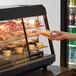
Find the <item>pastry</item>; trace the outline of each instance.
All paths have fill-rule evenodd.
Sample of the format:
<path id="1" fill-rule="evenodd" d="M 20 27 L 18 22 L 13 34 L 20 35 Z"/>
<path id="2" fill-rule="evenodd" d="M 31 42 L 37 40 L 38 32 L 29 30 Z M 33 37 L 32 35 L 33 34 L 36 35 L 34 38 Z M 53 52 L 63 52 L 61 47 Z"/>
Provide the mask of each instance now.
<path id="1" fill-rule="evenodd" d="M 5 40 L 10 40 L 14 38 L 10 35 L 11 34 L 6 33 L 5 34 L 1 34 L 4 36 Z"/>
<path id="2" fill-rule="evenodd" d="M 31 34 L 31 31 L 30 30 L 26 30 L 26 34 L 29 35 Z"/>
<path id="3" fill-rule="evenodd" d="M 16 39 L 17 38 L 16 33 L 17 32 L 10 32 L 9 34 L 14 38 L 12 39 Z"/>
<path id="4" fill-rule="evenodd" d="M 4 47 L 8 46 L 8 44 L 2 43 L 1 45 L 0 43 L 0 47 Z"/>
<path id="5" fill-rule="evenodd" d="M 51 36 L 50 31 L 38 29 L 38 33 L 41 35 L 45 36 L 49 38 Z"/>
<path id="6" fill-rule="evenodd" d="M 31 42 L 32 43 L 36 41 L 32 39 L 28 39 L 29 44 Z"/>
<path id="7" fill-rule="evenodd" d="M 9 43 L 12 44 L 16 45 L 20 42 L 18 41 L 14 41 Z"/>
<path id="8" fill-rule="evenodd" d="M 17 46 L 15 45 L 9 45 L 6 47 L 11 48 L 13 48 Z"/>
<path id="9" fill-rule="evenodd" d="M 0 41 L 4 41 L 5 39 L 6 38 L 2 35 L 0 35 Z"/>

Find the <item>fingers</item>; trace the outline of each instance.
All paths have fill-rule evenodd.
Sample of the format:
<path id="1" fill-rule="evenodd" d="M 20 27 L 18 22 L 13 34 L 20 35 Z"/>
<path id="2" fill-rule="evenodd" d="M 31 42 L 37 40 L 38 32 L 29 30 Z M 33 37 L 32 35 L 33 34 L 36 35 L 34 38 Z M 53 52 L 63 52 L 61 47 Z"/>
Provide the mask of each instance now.
<path id="1" fill-rule="evenodd" d="M 51 33 L 59 33 L 59 31 L 51 31 Z"/>
<path id="2" fill-rule="evenodd" d="M 51 34 L 50 38 L 47 39 L 53 40 L 57 40 L 57 34 Z"/>

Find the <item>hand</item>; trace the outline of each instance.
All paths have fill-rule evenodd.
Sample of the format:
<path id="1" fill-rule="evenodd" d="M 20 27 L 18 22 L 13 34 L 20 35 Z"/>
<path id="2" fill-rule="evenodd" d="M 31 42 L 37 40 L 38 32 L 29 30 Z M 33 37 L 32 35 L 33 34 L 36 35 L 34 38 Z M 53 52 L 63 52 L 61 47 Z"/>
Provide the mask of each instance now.
<path id="1" fill-rule="evenodd" d="M 68 32 L 56 31 L 51 31 L 51 35 L 49 39 L 52 40 L 62 40 L 66 39 L 67 33 Z"/>

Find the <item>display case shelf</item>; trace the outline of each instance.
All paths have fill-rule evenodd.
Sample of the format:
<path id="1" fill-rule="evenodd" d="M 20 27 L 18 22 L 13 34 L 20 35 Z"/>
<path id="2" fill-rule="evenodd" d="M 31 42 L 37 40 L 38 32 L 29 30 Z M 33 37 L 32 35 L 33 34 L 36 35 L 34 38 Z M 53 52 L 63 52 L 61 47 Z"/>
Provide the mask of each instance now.
<path id="1" fill-rule="evenodd" d="M 76 8 L 76 6 L 74 5 L 69 5 L 69 8 Z"/>
<path id="2" fill-rule="evenodd" d="M 22 63 L 27 63 L 29 61 L 29 57 L 27 52 L 25 52 L 21 54 L 13 54 L 12 56 L 8 57 L 7 57 L 1 62 L 0 63 L 0 67 L 1 65 L 0 70 L 6 68 L 4 69 L 9 68 L 9 66 L 14 65 L 14 66 L 18 65 Z M 41 51 L 39 52 L 31 52 L 31 59 L 35 59 L 43 57 L 43 52 Z M 1 66 L 2 65 L 4 66 Z"/>
<path id="3" fill-rule="evenodd" d="M 74 62 L 68 62 L 69 66 L 69 68 L 76 69 L 76 63 Z"/>
<path id="4" fill-rule="evenodd" d="M 76 28 L 76 26 L 72 25 L 67 26 L 70 28 Z"/>
<path id="5" fill-rule="evenodd" d="M 75 65 L 76 67 L 76 63 L 72 62 L 69 62 L 70 65 Z"/>
<path id="6" fill-rule="evenodd" d="M 76 45 L 67 45 L 70 47 L 76 47 Z"/>
<path id="7" fill-rule="evenodd" d="M 37 25 L 39 26 L 37 27 L 25 28 L 28 29 L 32 29 L 42 27 L 44 27 L 44 25 L 39 25 L 41 26 Z"/>
<path id="8" fill-rule="evenodd" d="M 5 34 L 9 33 L 18 31 L 22 31 L 23 29 L 19 30 L 15 30 L 15 31 L 4 32 L 0 33 L 1 34 L 7 33 Z M 32 29 L 42 27 L 44 27 L 44 25 L 41 25 L 37 27 L 26 28 L 26 31 L 28 29 Z"/>
<path id="9" fill-rule="evenodd" d="M 27 55 L 27 49 L 25 47 L 25 51 L 21 54 L 16 54 L 15 51 L 13 51 L 11 56 L 6 56 L 0 55 L 0 59 L 9 58 L 15 56 L 23 55 L 23 54 Z M 44 45 L 42 48 L 34 48 L 36 49 L 29 51 L 31 52 L 35 51 L 36 50 L 42 49 L 47 47 L 49 47 Z M 39 51 L 38 50 L 38 52 L 39 52 Z M 35 53 L 36 52 L 34 52 L 34 53 Z"/>
<path id="10" fill-rule="evenodd" d="M 36 36 L 40 35 L 35 32 L 34 32 L 29 35 L 26 36 L 29 37 L 27 38 Z"/>
<path id="11" fill-rule="evenodd" d="M 36 48 L 33 50 L 31 51 L 42 49 L 47 47 L 49 47 L 44 45 L 42 48 Z"/>
<path id="12" fill-rule="evenodd" d="M 25 38 L 23 37 L 21 38 L 19 38 L 10 40 L 0 41 L 0 44 L 5 43 L 12 42 L 10 41 L 15 41 L 20 40 Z M 38 36 L 38 35 L 35 31 L 29 35 L 27 35 L 28 39 L 30 37 Z M 25 29 L 32 29 L 42 27 L 45 25 L 41 25 L 37 27 L 27 28 Z M 15 31 L 5 32 L 7 34 L 8 33 L 19 31 L 23 31 L 21 30 L 17 30 Z M 0 34 L 4 34 L 4 31 L 3 33 Z"/>
<path id="13" fill-rule="evenodd" d="M 13 41 L 17 41 L 25 38 L 23 37 L 19 38 L 10 40 L 0 41 L 0 44 L 5 43 L 7 43 Z M 31 35 L 27 35 L 28 39 L 30 37 L 39 36 L 39 34 L 38 34 L 34 32 L 34 33 L 29 34 Z"/>

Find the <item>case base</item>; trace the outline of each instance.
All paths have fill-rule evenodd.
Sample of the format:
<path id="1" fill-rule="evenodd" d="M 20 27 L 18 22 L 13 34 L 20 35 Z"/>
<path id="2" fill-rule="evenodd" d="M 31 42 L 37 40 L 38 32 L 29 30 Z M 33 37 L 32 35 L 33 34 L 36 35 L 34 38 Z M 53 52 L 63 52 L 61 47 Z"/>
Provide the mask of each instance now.
<path id="1" fill-rule="evenodd" d="M 1 72 L 0 71 L 0 76 L 4 76 L 9 75 L 9 76 L 19 74 L 17 73 L 22 73 L 22 72 L 31 70 L 37 68 L 44 68 L 44 65 L 46 67 L 51 64 L 55 61 L 55 55 L 51 55 L 43 57 L 33 60 L 32 60 L 26 63 L 26 62 L 16 66 L 13 66 L 13 68 L 8 69 Z"/>

